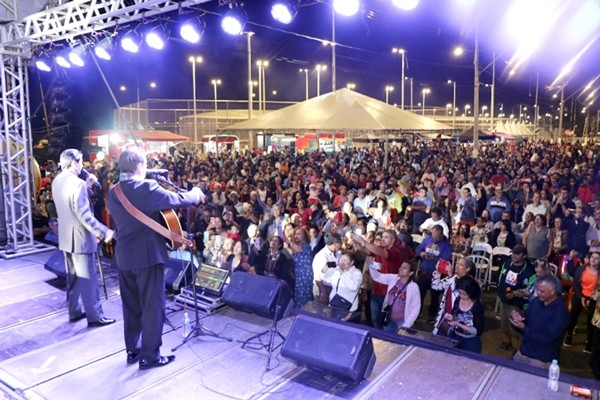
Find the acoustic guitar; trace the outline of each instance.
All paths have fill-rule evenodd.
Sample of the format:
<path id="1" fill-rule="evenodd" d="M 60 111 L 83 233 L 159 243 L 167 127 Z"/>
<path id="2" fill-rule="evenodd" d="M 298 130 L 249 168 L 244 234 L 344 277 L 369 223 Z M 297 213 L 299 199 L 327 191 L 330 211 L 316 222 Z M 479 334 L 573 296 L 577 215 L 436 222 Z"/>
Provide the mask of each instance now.
<path id="1" fill-rule="evenodd" d="M 161 220 L 160 221 L 161 225 L 172 233 L 178 235 L 182 240 L 175 241 L 171 238 L 165 238 L 167 246 L 171 251 L 175 250 L 184 245 L 188 246 L 192 246 L 193 242 L 190 240 L 185 238 L 183 230 L 180 222 L 178 217 L 176 213 L 173 209 L 169 209 L 160 211 Z"/>

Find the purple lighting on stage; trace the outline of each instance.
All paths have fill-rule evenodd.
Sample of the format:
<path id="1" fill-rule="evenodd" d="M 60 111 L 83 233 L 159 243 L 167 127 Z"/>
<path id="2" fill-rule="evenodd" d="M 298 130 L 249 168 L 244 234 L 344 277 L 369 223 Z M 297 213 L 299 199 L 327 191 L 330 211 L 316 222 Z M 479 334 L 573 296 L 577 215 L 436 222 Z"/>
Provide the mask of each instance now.
<path id="1" fill-rule="evenodd" d="M 151 48 L 158 50 L 162 50 L 164 47 L 167 39 L 165 31 L 160 27 L 158 27 L 153 29 L 146 35 L 145 40 L 147 45 Z"/>
<path id="2" fill-rule="evenodd" d="M 204 27 L 196 17 L 183 23 L 180 28 L 180 36 L 188 42 L 195 44 L 199 42 L 204 32 Z"/>
<path id="3" fill-rule="evenodd" d="M 246 16 L 243 10 L 239 8 L 233 8 L 226 13 L 221 22 L 222 29 L 227 33 L 233 35 L 237 35 L 241 34 L 244 28 L 246 21 Z"/>
<path id="4" fill-rule="evenodd" d="M 275 20 L 284 24 L 288 24 L 292 22 L 296 15 L 298 11 L 298 5 L 296 1 L 290 0 L 280 0 L 274 2 L 271 9 L 271 15 Z"/>
<path id="5" fill-rule="evenodd" d="M 122 49 L 128 52 L 135 53 L 139 51 L 140 44 L 140 40 L 138 36 L 132 31 L 128 33 L 121 39 L 121 45 Z"/>

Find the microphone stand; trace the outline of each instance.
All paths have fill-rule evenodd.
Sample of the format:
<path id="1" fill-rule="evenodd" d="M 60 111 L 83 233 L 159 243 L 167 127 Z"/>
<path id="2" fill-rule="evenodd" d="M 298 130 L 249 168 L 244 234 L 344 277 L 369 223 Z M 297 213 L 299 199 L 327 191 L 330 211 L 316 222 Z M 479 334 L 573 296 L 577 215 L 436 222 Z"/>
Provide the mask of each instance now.
<path id="1" fill-rule="evenodd" d="M 194 262 L 193 245 L 189 245 L 189 261 L 184 271 L 191 266 L 192 270 L 192 286 L 194 310 L 194 316 L 195 320 L 192 328 L 182 341 L 181 343 L 171 349 L 172 353 L 175 351 L 193 338 L 201 336 L 210 336 L 232 342 L 234 340 L 228 337 L 222 336 L 213 331 L 204 327 L 199 315 L 199 311 L 197 293 L 195 278 L 197 271 Z M 159 175 L 155 175 L 154 178 L 159 182 L 164 183 L 180 192 L 186 192 L 187 190 L 176 186 L 175 184 L 168 179 Z M 187 233 L 186 235 L 189 240 L 193 240 L 193 236 L 190 234 L 189 229 L 191 221 L 191 210 L 189 206 L 187 208 Z"/>

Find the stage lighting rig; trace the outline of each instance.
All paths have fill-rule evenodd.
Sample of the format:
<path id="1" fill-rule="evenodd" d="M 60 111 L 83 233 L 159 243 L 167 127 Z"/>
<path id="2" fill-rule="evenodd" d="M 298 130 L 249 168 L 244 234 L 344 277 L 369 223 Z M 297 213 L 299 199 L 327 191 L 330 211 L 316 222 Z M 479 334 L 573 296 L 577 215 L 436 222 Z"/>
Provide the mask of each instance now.
<path id="1" fill-rule="evenodd" d="M 109 61 L 112 57 L 112 54 L 114 50 L 114 44 L 112 40 L 108 35 L 100 41 L 94 46 L 94 52 L 98 58 Z"/>
<path id="2" fill-rule="evenodd" d="M 80 67 L 84 67 L 85 63 L 84 59 L 86 51 L 86 47 L 85 44 L 77 44 L 72 47 L 72 48 L 68 55 L 69 61 L 71 64 Z"/>
<path id="3" fill-rule="evenodd" d="M 240 7 L 234 2 L 229 3 L 229 10 L 225 14 L 222 19 L 221 24 L 223 30 L 227 33 L 233 35 L 238 35 L 242 33 L 247 20 L 246 14 L 242 7 Z"/>
<path id="4" fill-rule="evenodd" d="M 298 8 L 299 0 L 275 0 L 272 5 L 271 10 L 271 15 L 275 20 L 284 24 L 289 24 L 293 21 L 297 14 Z"/>
<path id="5" fill-rule="evenodd" d="M 162 50 L 164 47 L 168 38 L 168 33 L 164 27 L 159 25 L 153 28 L 146 34 L 145 39 L 147 45 L 151 48 L 158 50 Z"/>
<path id="6" fill-rule="evenodd" d="M 198 17 L 193 17 L 183 22 L 179 30 L 181 38 L 188 42 L 195 44 L 199 42 L 205 30 L 205 25 L 204 20 Z"/>
<path id="7" fill-rule="evenodd" d="M 35 66 L 36 66 L 38 70 L 45 72 L 49 72 L 53 69 L 51 67 L 52 63 L 52 60 L 47 54 L 43 53 L 36 58 L 35 62 Z"/>
<path id="8" fill-rule="evenodd" d="M 120 42 L 122 49 L 128 52 L 134 53 L 138 53 L 141 43 L 141 39 L 139 35 L 133 30 L 131 30 L 123 36 Z"/>

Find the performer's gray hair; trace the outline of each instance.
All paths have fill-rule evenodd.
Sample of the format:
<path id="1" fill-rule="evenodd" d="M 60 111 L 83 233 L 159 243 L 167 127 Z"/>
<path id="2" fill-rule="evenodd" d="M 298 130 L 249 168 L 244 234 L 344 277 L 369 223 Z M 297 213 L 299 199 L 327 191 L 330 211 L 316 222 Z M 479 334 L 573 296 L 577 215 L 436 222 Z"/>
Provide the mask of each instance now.
<path id="1" fill-rule="evenodd" d="M 59 163 L 61 168 L 64 170 L 70 167 L 73 162 L 78 162 L 82 159 L 82 154 L 79 150 L 75 149 L 66 149 L 61 153 Z"/>

